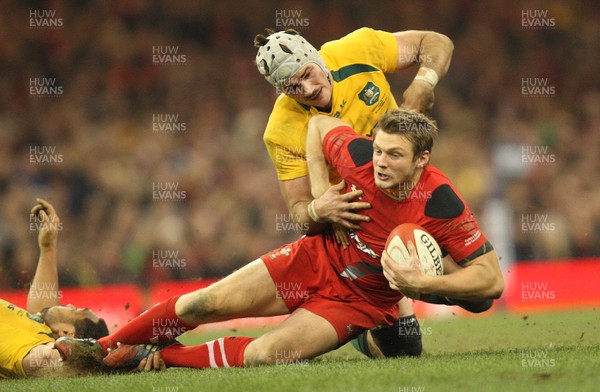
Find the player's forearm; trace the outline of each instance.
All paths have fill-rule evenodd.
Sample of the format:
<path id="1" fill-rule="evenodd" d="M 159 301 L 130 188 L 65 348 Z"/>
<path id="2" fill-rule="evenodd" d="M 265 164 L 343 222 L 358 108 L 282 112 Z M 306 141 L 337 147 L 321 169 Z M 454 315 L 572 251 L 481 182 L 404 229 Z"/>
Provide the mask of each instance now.
<path id="1" fill-rule="evenodd" d="M 302 229 L 303 234 L 313 235 L 322 232 L 326 225 L 325 223 L 317 222 L 313 220 L 310 216 L 308 212 L 308 207 L 312 199 L 307 201 L 300 201 L 295 204 L 290 208 L 290 212 L 294 220 Z"/>
<path id="2" fill-rule="evenodd" d="M 449 68 L 454 48 L 452 41 L 445 35 L 434 32 L 423 32 L 419 53 L 417 60 L 420 66 L 429 68 L 435 71 L 439 79 L 443 78 L 446 75 Z"/>
<path id="3" fill-rule="evenodd" d="M 329 169 L 323 153 L 320 130 L 316 121 L 310 121 L 308 129 L 306 147 L 306 156 L 312 195 L 315 199 L 323 195 L 329 187 Z"/>
<path id="4" fill-rule="evenodd" d="M 496 255 L 495 250 L 479 257 L 487 259 L 479 261 L 477 259 L 470 265 L 454 272 L 448 275 L 433 277 L 429 277 L 421 291 L 425 293 L 433 293 L 456 299 L 475 300 L 493 298 L 499 298 L 502 293 L 504 285 L 502 275 L 499 269 L 494 266 Z"/>
<path id="5" fill-rule="evenodd" d="M 57 252 L 56 243 L 52 246 L 46 247 L 40 249 L 40 255 L 36 271 L 28 294 L 27 307 L 27 311 L 31 313 L 35 313 L 46 307 L 54 306 L 59 304 L 58 276 L 57 267 Z"/>
<path id="6" fill-rule="evenodd" d="M 288 209 L 291 219 L 303 234 L 315 234 L 323 229 L 324 225 L 318 223 L 310 218 L 308 211 L 308 205 L 313 199 L 310 188 L 310 182 L 308 176 L 304 176 L 292 180 L 280 181 L 280 189 Z"/>
<path id="7" fill-rule="evenodd" d="M 320 117 L 313 117 L 309 122 L 308 127 L 306 145 L 306 156 L 312 197 L 316 200 L 326 192 L 329 187 L 329 169 L 323 151 L 321 130 L 322 129 Z M 322 231 L 325 226 L 320 220 L 322 219 L 317 215 L 315 208 L 315 202 L 311 200 L 298 207 L 299 212 L 303 213 L 307 219 L 308 227 L 307 234 L 315 234 Z"/>
<path id="8" fill-rule="evenodd" d="M 428 31 L 405 31 L 394 34 L 398 42 L 399 56 L 396 70 L 401 70 L 416 64 L 420 66 L 414 79 L 404 92 L 401 106 L 421 112 L 429 112 L 434 105 L 434 91 L 437 84 L 447 73 L 450 63 L 453 50 L 453 44 L 449 38 L 441 34 Z"/>

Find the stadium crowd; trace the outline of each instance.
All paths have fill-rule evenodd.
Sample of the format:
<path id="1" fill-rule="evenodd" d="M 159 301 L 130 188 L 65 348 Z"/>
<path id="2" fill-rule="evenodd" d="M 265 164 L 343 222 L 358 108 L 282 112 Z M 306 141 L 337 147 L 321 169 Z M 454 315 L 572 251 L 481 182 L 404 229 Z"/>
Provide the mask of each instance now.
<path id="1" fill-rule="evenodd" d="M 220 276 L 298 235 L 279 192 L 275 171 L 261 139 L 276 94 L 255 69 L 253 37 L 267 27 L 293 26 L 317 46 L 364 26 L 390 31 L 416 29 L 443 32 L 453 40 L 455 49 L 449 73 L 436 89 L 436 103 L 432 114 L 443 130 L 436 145 L 433 163 L 450 176 L 477 215 L 484 214 L 493 199 L 503 201 L 517 261 L 600 255 L 600 183 L 594 180 L 600 172 L 600 86 L 597 68 L 599 33 L 597 26 L 598 4 L 578 0 L 569 2 L 533 2 L 525 6 L 513 1 L 433 1 L 424 13 L 422 2 L 383 2 L 373 9 L 358 1 L 262 2 L 258 5 L 231 6 L 226 2 L 185 1 L 133 2 L 91 0 L 82 2 L 5 2 L 0 19 L 0 196 L 0 288 L 23 287 L 33 275 L 37 259 L 35 222 L 27 214 L 36 196 L 52 201 L 63 221 L 58 245 L 62 284 L 82 285 Z M 417 68 L 389 76 L 393 91 L 400 95 L 413 77 Z M 524 20 L 552 21 L 546 28 L 534 28 Z M 32 12 L 43 9 L 56 11 L 52 15 Z M 547 11 L 537 14 L 522 13 L 528 10 Z M 484 225 L 484 232 L 499 230 Z"/>

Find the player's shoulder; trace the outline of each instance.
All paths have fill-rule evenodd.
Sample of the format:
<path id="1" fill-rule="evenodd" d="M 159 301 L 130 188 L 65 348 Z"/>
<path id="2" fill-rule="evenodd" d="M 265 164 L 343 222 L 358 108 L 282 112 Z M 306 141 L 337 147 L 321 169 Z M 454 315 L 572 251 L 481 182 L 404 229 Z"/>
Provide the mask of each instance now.
<path id="1" fill-rule="evenodd" d="M 354 163 L 357 167 L 362 166 L 372 161 L 373 153 L 373 144 L 371 139 L 357 135 L 348 143 L 348 151 Z"/>
<path id="2" fill-rule="evenodd" d="M 427 217 L 437 219 L 451 219 L 460 216 L 464 211 L 466 206 L 463 200 L 449 180 L 441 171 L 430 164 L 426 170 L 427 176 L 426 186 L 428 193 L 428 197 L 426 203 L 424 212 Z"/>
<path id="3" fill-rule="evenodd" d="M 310 108 L 305 107 L 286 95 L 282 94 L 278 98 L 275 103 L 272 111 L 269 117 L 263 136 L 263 141 L 267 144 L 285 144 L 286 140 L 290 140 L 290 135 L 296 133 L 305 131 L 310 117 Z"/>
<path id="4" fill-rule="evenodd" d="M 355 167 L 359 167 L 371 162 L 373 153 L 373 144 L 372 139 L 357 134 L 354 129 L 347 125 L 342 125 L 331 130 L 326 136 L 324 140 L 324 145 L 336 146 L 335 151 L 336 154 L 342 149 L 346 150 L 353 162 Z"/>
<path id="5" fill-rule="evenodd" d="M 397 58 L 397 45 L 396 40 L 392 33 L 373 29 L 368 27 L 364 27 L 351 32 L 337 40 L 327 42 L 321 46 L 320 53 L 328 67 L 335 70 L 349 65 L 358 64 L 368 64 L 380 69 L 385 70 L 391 69 L 396 65 L 395 61 Z"/>
<path id="6" fill-rule="evenodd" d="M 378 37 L 390 34 L 392 34 L 384 31 L 378 30 L 368 27 L 361 27 L 336 40 L 330 41 L 322 45 L 321 49 L 326 49 L 334 46 L 338 44 L 347 43 L 351 42 L 351 43 L 363 41 L 367 40 L 371 40 Z"/>

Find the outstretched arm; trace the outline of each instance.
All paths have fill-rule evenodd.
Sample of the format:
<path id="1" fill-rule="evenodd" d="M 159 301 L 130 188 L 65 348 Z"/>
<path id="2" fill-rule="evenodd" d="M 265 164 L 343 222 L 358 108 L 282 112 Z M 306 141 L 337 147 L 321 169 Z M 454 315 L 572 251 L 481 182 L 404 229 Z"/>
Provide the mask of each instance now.
<path id="1" fill-rule="evenodd" d="M 431 110 L 434 102 L 434 89 L 437 82 L 445 76 L 449 68 L 454 47 L 452 41 L 445 35 L 430 31 L 416 31 L 412 30 L 394 33 L 398 44 L 398 62 L 396 70 L 401 70 L 416 64 L 420 65 L 416 77 L 403 94 L 403 101 L 401 106 L 423 112 Z"/>
<path id="2" fill-rule="evenodd" d="M 32 219 L 35 219 L 36 225 L 38 229 L 38 245 L 40 250 L 40 254 L 36 271 L 28 294 L 27 309 L 28 313 L 36 313 L 47 307 L 59 305 L 58 275 L 57 270 L 57 239 L 61 224 L 60 220 L 51 204 L 40 198 L 36 199 L 37 204 L 32 208 L 31 213 Z"/>

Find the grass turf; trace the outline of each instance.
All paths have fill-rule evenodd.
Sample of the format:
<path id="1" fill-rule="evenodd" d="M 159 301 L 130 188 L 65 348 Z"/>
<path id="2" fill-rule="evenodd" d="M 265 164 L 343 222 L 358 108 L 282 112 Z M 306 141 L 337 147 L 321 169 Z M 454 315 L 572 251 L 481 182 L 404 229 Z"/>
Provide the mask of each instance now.
<path id="1" fill-rule="evenodd" d="M 138 391 L 155 392 L 214 391 L 383 391 L 398 392 L 472 390 L 501 391 L 597 391 L 600 384 L 600 312 L 594 309 L 559 313 L 540 313 L 520 316 L 497 313 L 488 317 L 466 318 L 452 317 L 434 320 L 420 320 L 424 344 L 424 354 L 419 358 L 371 360 L 361 355 L 348 345 L 310 362 L 301 362 L 283 366 L 270 366 L 242 369 L 171 369 L 161 372 L 121 375 L 0 381 L 0 390 L 13 391 Z M 256 335 L 263 331 L 219 331 L 187 338 L 186 344 L 205 341 L 219 336 L 235 334 Z"/>

